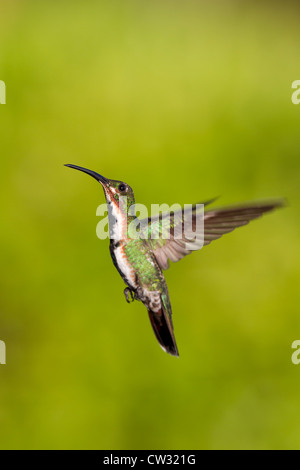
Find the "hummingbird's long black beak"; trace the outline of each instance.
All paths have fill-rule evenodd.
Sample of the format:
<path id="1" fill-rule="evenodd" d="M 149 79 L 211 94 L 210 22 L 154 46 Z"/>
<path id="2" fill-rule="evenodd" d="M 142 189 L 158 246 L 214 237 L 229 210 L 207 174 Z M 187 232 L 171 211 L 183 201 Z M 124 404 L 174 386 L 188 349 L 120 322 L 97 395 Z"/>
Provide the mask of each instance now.
<path id="1" fill-rule="evenodd" d="M 108 181 L 106 178 L 99 174 L 91 170 L 78 166 L 70 164 L 63 165 L 83 172 L 91 176 L 97 180 L 98 182 L 103 183 L 106 187 L 109 183 L 109 179 Z"/>

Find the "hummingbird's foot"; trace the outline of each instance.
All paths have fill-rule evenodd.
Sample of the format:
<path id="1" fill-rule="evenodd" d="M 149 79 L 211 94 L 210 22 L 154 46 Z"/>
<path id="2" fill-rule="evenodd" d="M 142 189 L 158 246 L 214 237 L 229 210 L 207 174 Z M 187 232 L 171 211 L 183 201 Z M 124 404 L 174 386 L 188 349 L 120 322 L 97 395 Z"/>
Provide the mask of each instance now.
<path id="1" fill-rule="evenodd" d="M 127 302 L 130 303 L 134 301 L 135 299 L 134 291 L 128 287 L 127 286 L 124 290 L 124 294 Z M 129 297 L 130 295 L 131 299 Z"/>

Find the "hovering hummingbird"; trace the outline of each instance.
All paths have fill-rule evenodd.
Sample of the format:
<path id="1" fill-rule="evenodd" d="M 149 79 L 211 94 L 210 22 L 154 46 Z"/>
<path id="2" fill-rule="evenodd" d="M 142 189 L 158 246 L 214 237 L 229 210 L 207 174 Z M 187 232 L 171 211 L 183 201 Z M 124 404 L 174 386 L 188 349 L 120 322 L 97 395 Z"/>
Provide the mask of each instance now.
<path id="1" fill-rule="evenodd" d="M 127 286 L 124 291 L 127 302 L 139 300 L 146 306 L 154 333 L 160 345 L 165 352 L 175 356 L 179 356 L 174 334 L 171 306 L 167 286 L 163 271 L 169 268 L 169 260 L 176 262 L 193 251 L 199 249 L 238 227 L 245 225 L 251 220 L 257 218 L 263 214 L 284 205 L 282 200 L 221 208 L 204 212 L 204 230 L 202 242 L 198 248 L 197 245 L 191 249 L 190 240 L 188 236 L 194 226 L 197 213 L 197 205 L 190 207 L 192 217 L 187 222 L 183 215 L 183 209 L 169 213 L 164 213 L 155 218 L 144 219 L 149 233 L 154 231 L 161 236 L 155 238 L 129 237 L 128 226 L 136 217 L 130 213 L 129 208 L 135 204 L 133 189 L 123 181 L 108 179 L 93 171 L 75 165 L 67 164 L 66 166 L 86 173 L 96 179 L 103 186 L 108 212 L 113 217 L 109 219 L 109 225 L 114 220 L 113 227 L 109 227 L 110 233 L 110 253 L 114 264 Z M 182 239 L 174 236 L 177 227 L 182 228 Z M 120 204 L 121 196 L 127 196 L 127 206 Z M 170 229 L 170 238 L 163 237 L 166 228 Z"/>

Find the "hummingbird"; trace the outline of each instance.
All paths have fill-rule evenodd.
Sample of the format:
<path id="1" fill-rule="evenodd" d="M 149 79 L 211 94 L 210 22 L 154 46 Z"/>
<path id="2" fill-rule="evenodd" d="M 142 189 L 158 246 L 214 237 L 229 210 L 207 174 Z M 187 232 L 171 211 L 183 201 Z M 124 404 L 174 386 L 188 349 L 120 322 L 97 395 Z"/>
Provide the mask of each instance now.
<path id="1" fill-rule="evenodd" d="M 179 356 L 178 348 L 175 340 L 171 305 L 166 281 L 163 272 L 169 268 L 169 261 L 176 262 L 186 256 L 239 227 L 245 225 L 264 214 L 284 205 L 282 199 L 265 202 L 256 202 L 244 205 L 232 206 L 205 211 L 203 219 L 204 223 L 202 243 L 197 245 L 197 238 L 192 249 L 189 233 L 195 225 L 198 204 L 190 207 L 191 215 L 187 222 L 183 215 L 183 209 L 168 213 L 163 213 L 156 217 L 142 220 L 141 226 L 146 228 L 150 236 L 147 238 L 140 236 L 131 237 L 128 229 L 129 225 L 136 217 L 129 209 L 135 204 L 134 192 L 128 184 L 122 181 L 109 179 L 91 170 L 72 164 L 66 164 L 65 166 L 84 172 L 98 181 L 102 186 L 106 200 L 109 217 L 110 254 L 114 264 L 126 285 L 124 293 L 127 302 L 137 300 L 142 302 L 147 309 L 151 325 L 157 340 L 163 350 L 170 355 Z M 175 237 L 174 233 L 177 228 L 182 228 L 182 238 Z M 170 237 L 164 238 L 166 228 L 170 229 Z M 127 205 L 120 203 L 122 196 L 126 196 Z M 216 199 L 212 199 L 204 204 L 205 207 Z M 158 237 L 151 238 L 153 232 L 158 233 Z"/>

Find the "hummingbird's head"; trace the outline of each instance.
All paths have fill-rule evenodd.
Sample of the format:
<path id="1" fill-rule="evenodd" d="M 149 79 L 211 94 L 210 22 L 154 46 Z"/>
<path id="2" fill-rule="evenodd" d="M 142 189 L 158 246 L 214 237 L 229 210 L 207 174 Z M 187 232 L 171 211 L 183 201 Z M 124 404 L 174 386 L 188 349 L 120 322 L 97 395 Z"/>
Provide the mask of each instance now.
<path id="1" fill-rule="evenodd" d="M 126 210 L 128 214 L 128 212 L 130 207 L 135 204 L 134 194 L 132 188 L 126 183 L 121 181 L 108 179 L 97 173 L 91 170 L 71 164 L 64 165 L 66 166 L 83 172 L 88 174 L 97 180 L 103 187 L 107 203 L 108 204 L 112 204 L 120 210 Z M 127 207 L 123 207 L 120 203 L 122 197 L 126 198 Z"/>

